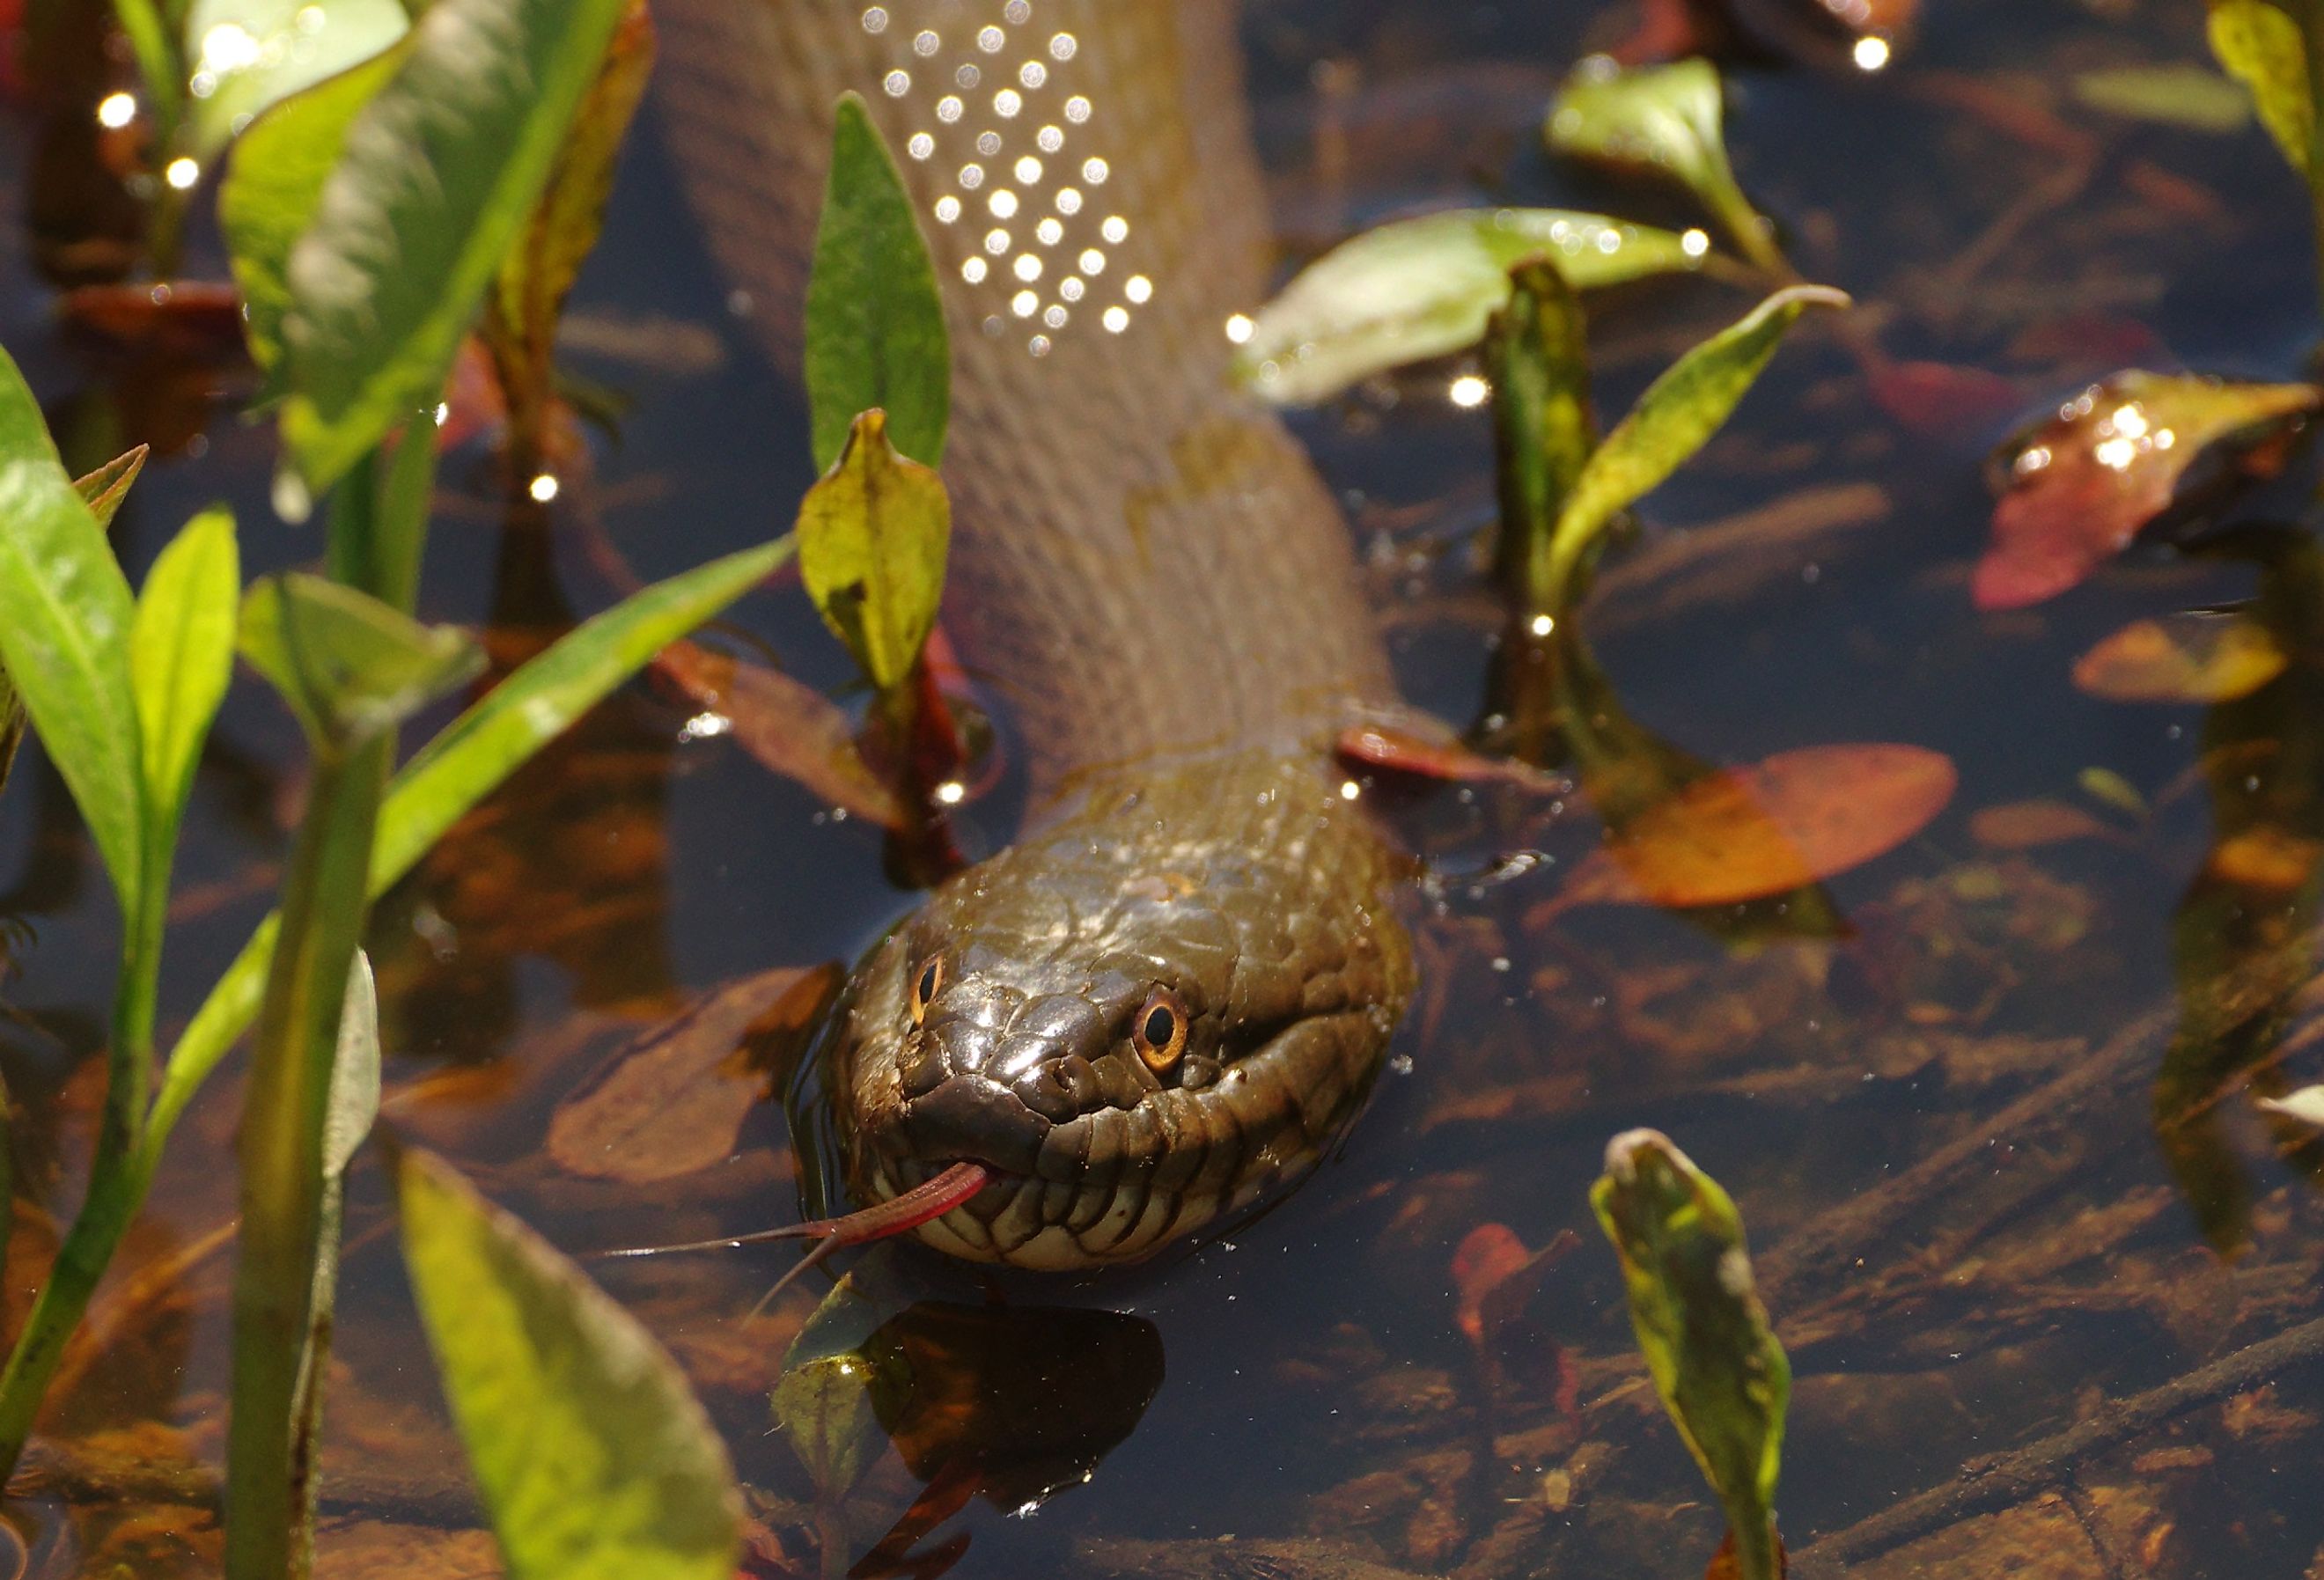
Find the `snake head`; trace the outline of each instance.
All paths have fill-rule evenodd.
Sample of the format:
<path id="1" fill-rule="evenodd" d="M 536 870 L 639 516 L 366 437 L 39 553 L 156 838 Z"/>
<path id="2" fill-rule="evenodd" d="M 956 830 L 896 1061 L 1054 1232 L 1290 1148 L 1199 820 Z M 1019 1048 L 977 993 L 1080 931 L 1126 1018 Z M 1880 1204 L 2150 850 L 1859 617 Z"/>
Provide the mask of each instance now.
<path id="1" fill-rule="evenodd" d="M 1414 981 L 1409 940 L 1392 907 L 1398 866 L 1370 821 L 1310 765 L 1265 757 L 1203 765 L 1093 798 L 1076 814 L 947 882 L 861 966 L 835 1093 L 850 1182 L 860 1201 L 885 1200 L 962 1160 L 985 1164 L 997 1177 L 977 1197 L 917 1231 L 927 1243 L 963 1258 L 1056 1270 L 1134 1259 L 1305 1174 L 1363 1104 Z"/>

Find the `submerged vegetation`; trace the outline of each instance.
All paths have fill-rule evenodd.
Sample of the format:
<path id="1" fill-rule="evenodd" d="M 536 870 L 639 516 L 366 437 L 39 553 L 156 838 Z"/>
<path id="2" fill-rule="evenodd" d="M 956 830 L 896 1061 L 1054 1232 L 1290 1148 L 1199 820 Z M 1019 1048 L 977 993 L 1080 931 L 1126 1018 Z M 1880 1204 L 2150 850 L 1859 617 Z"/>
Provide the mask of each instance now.
<path id="1" fill-rule="evenodd" d="M 2324 565 L 2303 446 L 2324 388 L 2289 354 L 2255 377 L 2092 362 L 2077 321 L 2071 373 L 2004 438 L 2024 392 L 1888 348 L 1903 289 L 1855 287 L 1833 221 L 1727 146 L 1734 64 L 1770 53 L 1858 73 L 1906 70 L 1907 7 L 1650 4 L 1642 31 L 1569 73 L 1536 61 L 1526 157 L 1500 192 L 1593 206 L 1350 203 L 1277 291 L 1223 325 L 1243 396 L 1330 447 L 1406 420 L 1459 433 L 1476 471 L 1395 515 L 1354 494 L 1392 625 L 1418 632 L 1427 706 L 1352 719 L 1336 743 L 1340 793 L 1414 850 L 1428 968 L 1393 1090 L 1410 1178 L 1339 1190 L 1302 1222 L 1346 1259 L 1291 1309 L 1308 1326 L 1286 1338 L 1197 1306 L 1246 1228 L 1126 1284 L 1051 1296 L 875 1248 L 810 1298 L 737 1293 L 759 1269 L 604 1288 L 553 1241 L 619 1244 L 621 1234 L 556 1234 L 493 1203 L 602 1214 L 636 1230 L 640 1252 L 807 1237 L 807 1265 L 910 1224 L 827 1216 L 812 1056 L 850 1003 L 836 967 L 753 958 L 740 978 L 683 1004 L 668 983 L 575 1022 L 555 1056 L 599 1067 L 539 1093 L 481 1068 L 532 1012 L 511 972 L 489 999 L 480 1067 L 396 1076 L 429 996 L 466 966 L 445 912 L 402 902 L 431 854 L 521 910 L 537 873 L 474 855 L 478 824 L 649 672 L 685 705 L 624 753 L 664 775 L 671 738 L 731 737 L 805 791 L 816 825 L 874 824 L 899 886 L 924 889 L 1001 842 L 1021 769 L 941 625 L 958 314 L 880 110 L 854 92 L 834 105 L 827 187 L 798 316 L 804 432 L 790 532 L 646 584 L 595 515 L 551 509 L 621 439 L 625 406 L 560 362 L 560 338 L 658 55 L 650 0 L 114 0 L 97 40 L 117 40 L 137 88 L 97 98 L 97 121 L 134 134 L 108 280 L 80 283 L 66 317 L 155 358 L 197 346 L 202 405 L 231 394 L 269 422 L 273 513 L 311 533 L 290 550 L 224 466 L 133 588 L 115 516 L 158 494 L 143 431 L 89 445 L 36 392 L 35 356 L 0 355 L 0 781 L 13 807 L 47 782 L 5 773 L 28 730 L 115 908 L 109 1006 L 78 1049 L 102 1083 L 53 1101 L 65 1141 L 21 1142 L 28 1105 L 2 1104 L 11 1272 L 0 1467 L 66 1511 L 39 1574 L 143 1572 L 237 1580 L 333 1570 L 333 1512 L 427 1526 L 385 1575 L 487 1572 L 522 1580 L 942 1575 L 969 1553 L 970 1504 L 1022 1516 L 1094 1479 L 1164 1387 L 1165 1309 L 1204 1339 L 1175 1404 L 1296 1467 L 1289 1524 L 1198 1463 L 1186 1474 L 1242 1503 L 1075 1529 L 1070 1564 L 1089 1573 L 1444 1575 L 2223 1573 L 2209 1548 L 2313 1547 L 2324 1531 L 2275 1494 L 2233 1490 L 2206 1516 L 2195 1474 L 2224 1479 L 2319 1445 L 2313 1205 L 2294 1178 L 2324 1179 L 2324 1090 L 2311 1067 L 2319 894 L 2324 894 Z M 1735 693 L 1630 690 L 1649 625 L 1706 670 L 1744 665 L 1825 553 L 1897 505 L 1877 469 L 1913 447 L 1918 476 L 1970 479 L 1969 439 L 1996 494 L 1983 554 L 1914 589 L 1978 619 L 1977 656 L 1914 605 L 1904 635 L 1866 623 L 1824 666 L 1952 664 L 1992 688 L 1990 646 L 2019 644 L 2085 583 L 2156 589 L 2039 681 L 2129 715 L 2199 708 L 2200 748 L 2169 777 L 2090 762 L 2056 784 L 1961 758 L 2008 703 L 1980 699 L 1974 728 L 1918 734 L 1902 713 L 1849 696 L 1800 744 L 1727 727 Z M 227 1379 L 184 1441 L 60 1410 L 129 1325 L 90 1320 L 112 1276 L 134 1312 L 211 1251 L 145 1251 L 134 1233 L 171 1169 L 232 1169 Z M 2324 9 L 2291 0 L 2210 0 L 2208 40 L 2226 76 L 2157 65 L 2083 72 L 2077 110 L 2224 138 L 2247 114 L 2309 187 L 2324 293 Z M 290 722 L 272 909 L 230 956 L 179 876 L 240 660 Z M 378 1319 L 350 1320 L 341 1265 L 392 1213 L 404 1285 L 468 1470 L 446 1512 L 432 1491 L 355 1463 L 425 1434 L 369 1400 L 358 1446 L 329 1452 L 333 1395 L 358 1365 L 401 1364 Z M 505 531 L 499 572 L 554 541 L 621 595 L 578 622 L 421 613 L 467 605 L 429 555 L 454 517 Z M 2100 879 L 2063 853 L 2189 869 L 2166 949 L 2177 994 L 2161 1012 L 2100 1025 L 2143 988 Z M 842 701 L 708 626 L 780 572 L 799 587 L 862 684 Z M 1759 480 L 1831 449 L 1858 470 L 1721 526 L 1674 531 L 1658 513 L 1702 478 Z M 609 814 L 549 864 L 605 862 L 615 888 L 660 882 L 659 823 L 642 837 Z M 2052 150 L 2073 140 L 1960 73 L 1923 89 Z M 707 1185 L 780 1095 L 793 1145 L 781 1163 Z M 2185 1347 L 2163 1378 L 2095 1359 L 2117 1330 Z M 232 1149 L 195 1104 L 246 1038 Z M 983 1182 L 973 1159 L 899 1198 L 936 1215 Z M 1781 413 L 1732 436 L 1780 351 L 1796 374 Z M 546 1113 L 538 1157 L 472 1145 L 475 1131 Z M 860 946 L 870 924 L 833 901 L 807 948 Z M 484 451 L 491 502 L 439 480 L 445 456 Z M 1926 1381 L 1971 1355 L 2006 1406 Z M 2170 1191 L 2104 1144 L 2122 1113 Z M 744 1234 L 795 1186 L 810 1221 Z M 1932 294 L 1970 322 L 1973 271 Z M 641 952 L 627 922 L 556 918 Z M 2209 824 L 2190 865 L 2175 828 L 2199 806 Z M 1575 1149 L 1616 1132 L 1593 1186 Z M 1279 1443 L 1244 1391 L 1300 1423 Z"/>

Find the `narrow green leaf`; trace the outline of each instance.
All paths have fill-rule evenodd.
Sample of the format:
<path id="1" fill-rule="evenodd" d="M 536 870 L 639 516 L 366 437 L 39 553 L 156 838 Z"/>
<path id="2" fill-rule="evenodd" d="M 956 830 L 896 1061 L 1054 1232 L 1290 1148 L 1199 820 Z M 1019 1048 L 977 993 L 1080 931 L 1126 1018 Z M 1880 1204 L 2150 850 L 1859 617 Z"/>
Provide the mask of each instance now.
<path id="1" fill-rule="evenodd" d="M 828 473 L 811 488 L 801 504 L 797 528 L 802 578 L 818 610 L 877 687 L 892 689 L 909 673 L 934 624 L 943 587 L 950 526 L 948 496 L 934 471 L 898 454 L 887 439 L 884 414 L 875 409 L 857 415 L 846 444 Z"/>
<path id="2" fill-rule="evenodd" d="M 450 827 L 548 742 L 564 731 L 671 642 L 699 626 L 779 568 L 793 550 L 788 538 L 731 555 L 653 586 L 587 622 L 521 666 L 423 747 L 391 782 L 378 820 L 369 884 L 374 898 L 401 878 Z M 149 1179 L 159 1149 L 195 1091 L 253 1021 L 278 929 L 279 916 L 270 913 L 213 987 L 176 1043 L 163 1077 L 140 1163 Z"/>
<path id="3" fill-rule="evenodd" d="M 508 1213 L 485 1202 L 441 1160 L 416 1150 L 403 1153 L 397 1169 L 407 1266 L 447 1397 L 512 1580 L 733 1580 L 739 1544 L 740 1504 L 724 1445 L 677 1367 L 650 1335 L 557 1251 Z"/>
<path id="4" fill-rule="evenodd" d="M 1735 180 L 1723 142 L 1721 85 L 1715 67 L 1699 57 L 1666 65 L 1620 71 L 1587 67 L 1559 93 L 1545 127 L 1553 151 L 1595 162 L 1665 172 L 1688 187 L 1729 233 L 1745 255 L 1766 269 L 1787 272 L 1766 222 L 1755 211 Z"/>
<path id="5" fill-rule="evenodd" d="M 2226 71 L 2249 88 L 2261 120 L 2295 171 L 2307 176 L 2315 115 L 2304 41 L 2299 23 L 2283 9 L 2264 0 L 2210 0 L 2207 29 L 2211 48 Z"/>
<path id="6" fill-rule="evenodd" d="M 1710 245 L 1700 231 L 1686 236 L 1570 210 L 1500 208 L 1456 210 L 1389 223 L 1349 240 L 1305 269 L 1247 324 L 1233 322 L 1228 332 L 1244 335 L 1237 360 L 1241 375 L 1266 399 L 1287 405 L 1322 401 L 1359 381 L 1391 368 L 1473 346 L 1509 293 L 1509 269 L 1529 256 L 1548 256 L 1577 291 L 1698 267 Z"/>
<path id="7" fill-rule="evenodd" d="M 309 1329 L 297 1386 L 291 1468 L 299 1487 L 296 1506 L 302 1529 L 299 1548 L 309 1550 L 317 1499 L 325 1381 L 335 1327 L 336 1290 L 341 1252 L 346 1171 L 376 1119 L 381 1095 L 382 1057 L 374 979 L 367 955 L 358 949 L 349 971 L 330 1083 L 323 1134 L 323 1172 L 315 1266 L 310 1295 Z"/>
<path id="8" fill-rule="evenodd" d="M 242 606 L 240 651 L 285 696 L 318 748 L 342 753 L 407 717 L 414 710 L 482 670 L 483 651 L 456 628 L 425 626 L 366 594 L 321 577 L 293 572 L 265 578 L 253 586 Z"/>
<path id="9" fill-rule="evenodd" d="M 544 191 L 516 243 L 503 259 L 488 301 L 483 333 L 511 412 L 512 449 L 524 456 L 538 455 L 555 389 L 554 347 L 562 308 L 584 263 L 596 244 L 624 137 L 644 90 L 656 52 L 655 32 L 644 0 L 627 0 L 622 18 L 572 125 Z"/>
<path id="10" fill-rule="evenodd" d="M 312 222 L 326 180 L 339 161 L 352 121 L 397 71 L 406 50 L 400 47 L 287 98 L 256 118 L 234 146 L 218 195 L 218 218 L 244 306 L 245 337 L 253 360 L 269 380 L 269 393 L 281 393 L 282 350 L 281 326 L 291 304 L 285 273 L 293 245 Z"/>
<path id="11" fill-rule="evenodd" d="M 1636 1336 L 1661 1399 L 1727 1512 L 1743 1580 L 1777 1580 L 1781 1573 L 1773 1516 L 1790 1381 L 1789 1365 L 1754 1287 L 1743 1228 L 1731 1199 L 1665 1137 L 1649 1129 L 1614 1137 L 1606 1152 L 1606 1171 L 1591 1190 L 1591 1205 L 1622 1265 Z"/>
<path id="12" fill-rule="evenodd" d="M 133 613 L 131 590 L 98 524 L 60 463 L 37 403 L 12 360 L 0 350 L 0 657 L 51 758 L 70 789 L 125 910 L 137 906 L 142 875 L 139 726 L 127 651 Z"/>
<path id="13" fill-rule="evenodd" d="M 1500 518 L 1496 568 L 1503 586 L 1530 611 L 1550 612 L 1546 580 L 1553 530 L 1563 504 L 1598 441 L 1590 397 L 1585 321 L 1578 296 L 1555 264 L 1534 258 L 1511 270 L 1512 290 L 1508 304 L 1494 315 L 1486 334 L 1484 363 L 1492 387 Z"/>
<path id="14" fill-rule="evenodd" d="M 181 112 L 186 88 L 170 29 L 154 0 L 113 0 L 113 6 L 155 115 L 157 132 L 162 134 L 163 146 Z"/>
<path id="15" fill-rule="evenodd" d="M 101 529 L 108 530 L 125 495 L 140 474 L 149 453 L 149 447 L 142 444 L 75 481 L 75 487 Z"/>
<path id="16" fill-rule="evenodd" d="M 950 372 L 948 340 L 932 263 L 901 177 L 861 97 L 850 91 L 837 101 L 831 166 L 806 300 L 804 370 L 811 412 L 811 440 L 816 467 L 827 472 L 839 458 L 857 413 L 879 408 L 889 414 L 895 447 L 904 455 L 932 467 L 940 462 L 949 410 Z"/>
<path id="17" fill-rule="evenodd" d="M 389 48 L 409 31 L 410 23 L 401 0 L 333 0 L 326 6 L 309 0 L 193 0 L 185 19 L 188 60 L 197 91 L 189 107 L 189 153 L 205 165 L 243 128 L 271 106 Z"/>
<path id="18" fill-rule="evenodd" d="M 240 576 L 235 522 L 229 511 L 218 507 L 194 516 L 158 557 L 137 599 L 129 640 L 129 667 L 140 721 L 148 861 L 165 867 L 204 742 L 230 681 L 236 638 Z"/>
<path id="19" fill-rule="evenodd" d="M 1810 306 L 1849 306 L 1846 294 L 1826 287 L 1800 285 L 1774 293 L 1739 321 L 1689 351 L 1654 383 L 1590 458 L 1565 504 L 1554 538 L 1552 579 L 1561 605 L 1572 594 L 1572 577 L 1589 549 L 1622 510 L 1662 483 L 1719 430 L 1757 379 L 1789 328 Z"/>
<path id="20" fill-rule="evenodd" d="M 325 182 L 313 223 L 292 248 L 286 273 L 292 304 L 281 325 L 290 375 L 281 426 L 287 451 L 310 494 L 318 495 L 411 413 L 436 404 L 453 356 L 509 246 L 541 193 L 575 112 L 597 70 L 624 0 L 437 0 L 414 25 L 409 58 L 349 126 L 343 156 Z"/>

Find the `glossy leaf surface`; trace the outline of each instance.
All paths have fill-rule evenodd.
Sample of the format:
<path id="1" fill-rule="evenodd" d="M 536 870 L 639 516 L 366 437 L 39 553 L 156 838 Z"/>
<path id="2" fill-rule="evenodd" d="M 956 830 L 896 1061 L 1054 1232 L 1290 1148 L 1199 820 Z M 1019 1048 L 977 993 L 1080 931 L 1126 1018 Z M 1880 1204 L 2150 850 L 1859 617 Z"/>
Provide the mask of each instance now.
<path id="1" fill-rule="evenodd" d="M 193 156 L 205 164 L 239 131 L 275 104 L 388 49 L 409 31 L 409 19 L 400 0 L 332 0 L 327 6 L 309 0 L 194 0 L 184 11 L 184 29 L 194 88 L 187 113 Z"/>
<path id="2" fill-rule="evenodd" d="M 941 461 L 950 400 L 949 343 L 933 266 L 901 178 L 861 97 L 851 92 L 836 106 L 832 160 L 806 300 L 804 374 L 810 404 L 812 452 L 817 470 L 829 471 L 841 457 L 858 414 L 876 409 L 886 411 L 893 446 L 902 455 L 933 468 Z"/>
<path id="3" fill-rule="evenodd" d="M 1240 373 L 1262 396 L 1283 404 L 1320 402 L 1369 375 L 1473 346 L 1509 295 L 1509 268 L 1536 254 L 1554 259 L 1570 284 L 1582 290 L 1695 268 L 1700 256 L 1679 234 L 1585 213 L 1556 209 L 1484 208 L 1450 211 L 1384 225 L 1343 244 L 1305 268 L 1256 315 L 1237 357 Z"/>
<path id="4" fill-rule="evenodd" d="M 949 542 L 950 506 L 945 488 L 934 470 L 898 453 L 890 442 L 883 413 L 868 410 L 855 418 L 847 443 L 830 469 L 808 492 L 800 506 L 797 531 L 802 579 L 820 614 L 878 688 L 891 690 L 908 675 L 936 618 Z"/>
<path id="5" fill-rule="evenodd" d="M 418 1150 L 403 1153 L 397 1169 L 406 1261 L 447 1395 L 512 1580 L 733 1580 L 739 1538 L 739 1502 L 724 1445 L 674 1363 L 641 1326 L 529 1227 L 482 1198 L 441 1160 Z"/>
<path id="6" fill-rule="evenodd" d="M 290 390 L 281 413 L 284 447 L 310 494 L 319 494 L 398 425 L 437 402 L 452 358 L 509 246 L 542 192 L 576 109 L 595 75 L 625 0 L 438 0 L 414 25 L 410 56 L 350 125 L 342 158 L 325 180 L 311 224 L 292 247 L 286 271 L 291 304 L 281 323 Z"/>
<path id="7" fill-rule="evenodd" d="M 1788 1363 L 1754 1287 L 1743 1225 L 1728 1195 L 1666 1137 L 1649 1129 L 1618 1135 L 1607 1147 L 1606 1170 L 1591 1190 L 1591 1206 L 1621 1262 L 1635 1335 L 1664 1404 L 1728 1515 L 1739 1571 L 1746 1580 L 1775 1580 L 1781 1572 L 1773 1520 L 1790 1381 Z"/>
<path id="8" fill-rule="evenodd" d="M 221 508 L 195 516 L 157 558 L 137 597 L 129 639 L 129 664 L 141 728 L 149 859 L 157 860 L 174 836 L 203 744 L 231 680 L 242 583 L 234 518 Z"/>
<path id="9" fill-rule="evenodd" d="M 2230 475 L 2268 476 L 2282 466 L 2281 447 L 2261 443 L 2311 412 L 2324 397 L 2308 384 L 2236 384 L 2207 378 L 2168 376 L 2132 370 L 2091 386 L 2005 448 L 2006 481 L 1992 518 L 1992 542 L 1972 576 L 1972 596 L 1981 609 L 2012 608 L 2039 603 L 2074 586 L 2132 542 L 2140 531 L 2173 504 L 2183 475 L 2215 445 L 2229 445 Z"/>
<path id="10" fill-rule="evenodd" d="M 39 407 L 12 360 L 0 352 L 0 660 L 80 810 L 124 908 L 140 903 L 142 803 L 139 756 L 140 726 L 127 651 L 134 609 L 129 587 L 97 522 L 58 457 Z"/>

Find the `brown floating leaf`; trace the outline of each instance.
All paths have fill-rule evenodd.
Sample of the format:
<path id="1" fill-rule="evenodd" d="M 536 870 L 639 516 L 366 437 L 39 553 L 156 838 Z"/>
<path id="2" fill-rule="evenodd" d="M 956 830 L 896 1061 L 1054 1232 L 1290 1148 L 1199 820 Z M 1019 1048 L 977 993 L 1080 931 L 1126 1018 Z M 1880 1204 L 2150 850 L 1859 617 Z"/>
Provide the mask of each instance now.
<path id="1" fill-rule="evenodd" d="M 1775 754 L 1753 766 L 1723 770 L 1697 780 L 1625 823 L 1584 861 L 1551 907 L 1561 910 L 1586 902 L 1643 903 L 1680 908 L 1735 904 L 1781 894 L 1870 861 L 1919 832 L 1949 802 L 1959 780 L 1950 758 L 1924 748 L 1894 743 L 1817 746 Z"/>
<path id="2" fill-rule="evenodd" d="M 2206 863 L 2207 873 L 2219 880 L 2273 894 L 2292 894 L 2308 884 L 2324 851 L 2316 841 L 2264 823 L 2222 838 L 2212 849 Z"/>
<path id="3" fill-rule="evenodd" d="M 766 1079 L 749 1055 L 763 1039 L 800 1035 L 840 982 L 839 968 L 828 965 L 810 969 L 777 968 L 719 988 L 613 1058 L 596 1076 L 560 1104 L 550 1121 L 547 1150 L 561 1167 L 581 1175 L 642 1184 L 675 1178 L 712 1166 L 732 1154 L 742 1122 L 764 1088 Z"/>
<path id="4" fill-rule="evenodd" d="M 231 284 L 195 281 L 159 283 L 91 284 L 69 290 L 59 299 L 58 310 L 66 322 L 125 346 L 152 350 L 212 366 L 239 360 L 244 355 L 242 302 L 239 291 Z"/>
<path id="5" fill-rule="evenodd" d="M 2075 686 L 2090 694 L 2116 701 L 2225 702 L 2250 695 L 2273 680 L 2288 667 L 2289 658 L 2266 625 L 2246 616 L 2184 614 L 2135 622 L 2105 638 L 2078 660 L 2071 673 Z"/>
<path id="6" fill-rule="evenodd" d="M 726 718 L 738 743 L 761 764 L 854 815 L 899 830 L 908 826 L 907 808 L 896 792 L 874 776 L 858 751 L 847 716 L 818 693 L 779 671 L 715 652 L 686 641 L 666 649 L 656 661 L 656 668 L 701 706 Z"/>
<path id="7" fill-rule="evenodd" d="M 2023 850 L 2085 837 L 2115 838 L 2117 831 L 2084 809 L 2066 802 L 2039 799 L 1982 808 L 1970 817 L 1969 832 L 1978 844 L 1998 850 Z"/>
<path id="8" fill-rule="evenodd" d="M 1473 750 L 1440 721 L 1416 710 L 1398 710 L 1395 717 L 1380 716 L 1345 728 L 1334 745 L 1342 762 L 1450 782 L 1502 782 L 1549 794 L 1563 794 L 1572 788 L 1568 779 L 1513 759 L 1485 754 Z"/>
<path id="9" fill-rule="evenodd" d="M 2280 435 L 2319 405 L 2320 393 L 2312 385 L 2231 383 L 2211 379 L 2164 376 L 2132 369 L 2092 386 L 2006 448 L 2007 481 L 1992 519 L 1993 541 L 1972 577 L 1972 599 L 1983 610 L 2034 605 L 2072 587 L 2131 542 L 2141 530 L 2170 506 L 2190 466 L 2215 445 L 2232 442 L 2230 476 L 2269 476 L 2282 467 L 2282 448 L 2260 442 Z"/>

